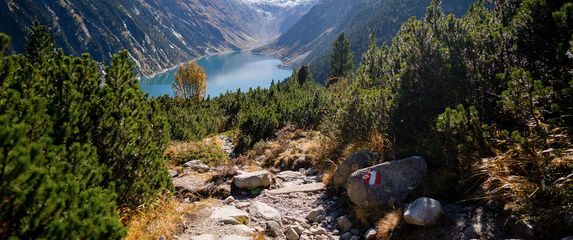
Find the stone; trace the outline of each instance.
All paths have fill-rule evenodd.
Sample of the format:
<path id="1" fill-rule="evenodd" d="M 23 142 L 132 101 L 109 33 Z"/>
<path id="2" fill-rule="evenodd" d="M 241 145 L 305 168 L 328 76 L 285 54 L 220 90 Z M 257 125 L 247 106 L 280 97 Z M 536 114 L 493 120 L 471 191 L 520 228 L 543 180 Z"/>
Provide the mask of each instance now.
<path id="1" fill-rule="evenodd" d="M 339 165 L 335 172 L 333 176 L 333 182 L 335 187 L 340 188 L 346 188 L 348 177 L 354 172 L 360 169 L 365 168 L 372 165 L 376 163 L 376 161 L 381 157 L 376 153 L 362 150 L 355 153 L 350 156 Z"/>
<path id="2" fill-rule="evenodd" d="M 414 156 L 409 158 L 387 162 L 358 170 L 350 175 L 347 184 L 347 192 L 350 199 L 354 204 L 363 209 L 370 209 L 389 206 L 392 207 L 404 200 L 410 193 L 414 189 L 421 184 L 425 177 L 427 172 L 427 165 L 424 158 L 418 156 Z"/>
<path id="3" fill-rule="evenodd" d="M 342 234 L 340 239 L 343 240 L 350 240 L 351 237 L 352 239 L 353 235 L 353 234 L 349 232 L 345 232 L 347 233 Z"/>
<path id="4" fill-rule="evenodd" d="M 190 168 L 195 171 L 200 173 L 204 173 L 209 171 L 210 169 L 210 167 L 202 162 L 201 160 L 193 160 L 188 162 L 183 165 L 185 167 Z"/>
<path id="5" fill-rule="evenodd" d="M 228 235 L 224 236 L 218 239 L 221 240 L 252 240 L 252 237 L 249 237 L 237 235 Z"/>
<path id="6" fill-rule="evenodd" d="M 168 239 L 164 236 L 160 236 L 156 239 L 159 240 L 166 240 Z"/>
<path id="7" fill-rule="evenodd" d="M 296 225 L 289 227 L 294 230 L 299 236 L 302 235 L 304 229 L 300 226 L 299 225 Z"/>
<path id="8" fill-rule="evenodd" d="M 171 169 L 168 170 L 169 175 L 173 178 L 178 176 L 179 175 L 178 171 Z"/>
<path id="9" fill-rule="evenodd" d="M 219 218 L 217 221 L 223 224 L 228 225 L 238 225 L 239 223 L 240 222 L 236 219 L 231 217 L 227 217 L 223 218 Z"/>
<path id="10" fill-rule="evenodd" d="M 360 240 L 360 237 L 355 235 L 351 237 L 350 240 Z"/>
<path id="11" fill-rule="evenodd" d="M 360 234 L 360 230 L 359 230 L 355 228 L 355 229 L 350 230 L 350 234 L 351 233 L 354 235 L 359 235 Z"/>
<path id="12" fill-rule="evenodd" d="M 268 236 L 276 237 L 280 237 L 282 234 L 281 228 L 280 224 L 274 221 L 269 221 L 265 223 L 265 231 L 270 235 Z"/>
<path id="13" fill-rule="evenodd" d="M 305 175 L 307 176 L 311 176 L 316 174 L 317 172 L 317 170 L 313 168 L 308 168 L 307 170 L 306 168 Z"/>
<path id="14" fill-rule="evenodd" d="M 573 240 L 573 234 L 572 236 L 568 236 L 563 238 L 560 239 L 562 240 Z"/>
<path id="15" fill-rule="evenodd" d="M 300 238 L 299 233 L 297 233 L 291 226 L 290 229 L 289 227 L 285 233 L 287 240 L 298 240 Z"/>
<path id="16" fill-rule="evenodd" d="M 299 240 L 310 240 L 309 236 L 305 234 L 304 234 L 300 236 Z"/>
<path id="17" fill-rule="evenodd" d="M 351 230 L 353 226 L 353 225 L 352 221 L 346 216 L 342 216 L 338 218 L 337 221 L 338 226 L 341 232 L 347 232 Z"/>
<path id="18" fill-rule="evenodd" d="M 256 218 L 270 221 L 281 222 L 281 216 L 280 212 L 276 209 L 264 203 L 258 201 L 254 201 L 249 208 L 249 212 L 252 216 Z"/>
<path id="19" fill-rule="evenodd" d="M 225 204 L 230 204 L 235 202 L 235 200 L 233 196 L 230 196 L 226 198 L 223 202 Z"/>
<path id="20" fill-rule="evenodd" d="M 375 240 L 376 238 L 377 233 L 376 229 L 372 228 L 370 229 L 365 233 L 364 238 L 366 240 Z"/>
<path id="21" fill-rule="evenodd" d="M 312 234 L 316 236 L 319 235 L 323 235 L 327 234 L 327 232 L 324 228 L 320 227 L 318 227 L 313 230 L 311 230 Z"/>
<path id="22" fill-rule="evenodd" d="M 239 224 L 241 225 L 235 225 L 231 228 L 233 232 L 239 235 L 246 236 L 251 236 L 255 231 L 254 229 L 249 227 L 245 225 Z"/>
<path id="23" fill-rule="evenodd" d="M 238 208 L 246 208 L 250 206 L 252 204 L 249 202 L 239 202 L 234 205 Z"/>
<path id="24" fill-rule="evenodd" d="M 239 223 L 244 224 L 249 222 L 249 217 L 248 213 L 238 209 L 236 207 L 232 206 L 221 206 L 223 207 L 218 207 L 214 208 L 214 210 L 212 214 L 209 218 L 220 222 L 223 221 L 231 221 L 228 219 L 233 219 L 237 221 L 237 223 Z"/>
<path id="25" fill-rule="evenodd" d="M 204 235 L 194 236 L 190 237 L 190 240 L 215 240 L 215 237 L 213 235 L 209 234 L 202 234 Z"/>
<path id="26" fill-rule="evenodd" d="M 439 201 L 427 197 L 419 198 L 409 205 L 404 213 L 404 220 L 409 224 L 421 226 L 429 226 L 436 225 L 439 221 L 443 214 L 443 210 L 441 205 Z"/>
<path id="27" fill-rule="evenodd" d="M 289 171 L 283 171 L 276 174 L 276 177 L 282 180 L 287 181 L 288 181 L 303 177 L 301 176 L 303 175 L 299 172 Z"/>
<path id="28" fill-rule="evenodd" d="M 324 208 L 320 207 L 313 209 L 308 213 L 308 214 L 306 218 L 307 219 L 312 222 L 319 222 L 323 219 L 325 218 L 325 212 Z"/>
<path id="29" fill-rule="evenodd" d="M 239 188 L 251 190 L 257 188 L 265 188 L 271 186 L 271 177 L 269 172 L 265 170 L 261 170 L 263 171 L 259 171 L 248 173 L 243 173 L 234 177 L 233 180 L 234 185 Z"/>
<path id="30" fill-rule="evenodd" d="M 315 236 L 315 240 L 328 240 L 328 237 L 324 235 L 317 235 L 319 236 Z"/>

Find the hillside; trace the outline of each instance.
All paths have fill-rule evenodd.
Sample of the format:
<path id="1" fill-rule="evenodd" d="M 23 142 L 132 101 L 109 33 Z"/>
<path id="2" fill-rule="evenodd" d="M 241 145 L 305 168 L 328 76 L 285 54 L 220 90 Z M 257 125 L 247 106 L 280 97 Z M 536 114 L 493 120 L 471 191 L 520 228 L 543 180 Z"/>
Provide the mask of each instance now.
<path id="1" fill-rule="evenodd" d="M 13 37 L 12 49 L 18 52 L 24 51 L 26 28 L 36 19 L 50 27 L 55 36 L 56 43 L 63 48 L 66 53 L 77 55 L 88 51 L 97 61 L 110 62 L 113 53 L 126 48 L 136 62 L 137 70 L 147 75 L 186 61 L 193 58 L 207 54 L 240 49 L 250 49 L 264 44 L 278 36 L 285 28 L 272 28 L 268 26 L 281 25 L 283 21 L 291 21 L 298 18 L 310 8 L 312 2 L 305 2 L 294 5 L 273 5 L 272 13 L 261 12 L 259 8 L 271 3 L 265 2 L 255 5 L 238 0 L 213 1 L 201 0 L 179 1 L 175 0 L 157 1 L 153 0 L 137 1 L 114 1 L 110 0 L 96 1 L 81 0 L 77 1 L 61 0 L 63 1 L 31 0 L 20 1 L 4 0 L 0 2 L 0 31 Z"/>
<path id="2" fill-rule="evenodd" d="M 337 36 L 342 33 L 347 33 L 350 38 L 357 62 L 368 47 L 368 36 L 373 32 L 377 34 L 379 44 L 388 43 L 398 31 L 402 23 L 413 16 L 419 17 L 423 15 L 431 0 L 409 0 L 405 1 L 393 0 L 378 1 L 366 0 L 351 1 L 337 0 L 328 0 L 322 2 L 314 7 L 296 23 L 293 27 L 274 42 L 260 49 L 263 52 L 282 56 L 287 66 L 298 66 L 309 63 L 317 80 L 324 83 L 326 78 L 327 64 L 326 59 L 332 44 Z M 444 10 L 459 15 L 464 14 L 472 0 L 456 1 L 450 0 L 443 3 Z"/>

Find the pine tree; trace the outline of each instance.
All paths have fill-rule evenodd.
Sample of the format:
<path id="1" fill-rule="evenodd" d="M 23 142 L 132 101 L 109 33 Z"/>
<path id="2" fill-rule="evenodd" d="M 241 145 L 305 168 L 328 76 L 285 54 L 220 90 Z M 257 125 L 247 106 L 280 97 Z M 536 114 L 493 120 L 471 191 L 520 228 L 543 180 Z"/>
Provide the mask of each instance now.
<path id="1" fill-rule="evenodd" d="M 332 54 L 330 58 L 330 67 L 329 78 L 337 78 L 344 77 L 351 73 L 354 69 L 354 54 L 352 51 L 349 40 L 344 33 L 341 33 L 333 45 L 333 50 Z"/>
<path id="2" fill-rule="evenodd" d="M 299 69 L 297 76 L 298 81 L 301 86 L 305 83 L 309 81 L 315 81 L 312 79 L 312 75 L 309 67 L 305 65 Z"/>
<path id="3" fill-rule="evenodd" d="M 55 47 L 54 40 L 49 30 L 46 26 L 41 24 L 37 19 L 28 30 L 28 35 L 26 39 L 26 45 L 25 54 L 29 59 L 32 64 L 39 64 L 49 59 L 55 55 Z"/>

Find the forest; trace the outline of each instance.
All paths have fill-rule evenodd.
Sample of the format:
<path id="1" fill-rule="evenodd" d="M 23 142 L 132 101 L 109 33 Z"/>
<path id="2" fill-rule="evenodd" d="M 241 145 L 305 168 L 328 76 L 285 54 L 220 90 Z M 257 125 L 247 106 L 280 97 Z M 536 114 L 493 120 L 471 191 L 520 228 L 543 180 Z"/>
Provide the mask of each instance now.
<path id="1" fill-rule="evenodd" d="M 555 235 L 571 234 L 573 216 L 573 2 L 541 0 L 475 2 L 464 16 L 445 15 L 438 0 L 433 0 L 423 18 L 411 18 L 403 24 L 390 44 L 379 45 L 375 35 L 364 30 L 371 42 L 359 65 L 355 67 L 351 43 L 344 33 L 333 43 L 327 79 L 314 79 L 308 66 L 297 69 L 290 78 L 272 84 L 270 88 L 241 90 L 206 99 L 169 97 L 149 98 L 141 90 L 133 69 L 134 63 L 126 51 L 115 54 L 110 65 L 99 64 L 88 55 L 68 56 L 56 47 L 48 29 L 38 23 L 30 27 L 24 54 L 7 54 L 10 37 L 0 34 L 0 165 L 0 238 L 97 239 L 119 239 L 125 236 L 131 213 L 139 207 L 157 200 L 158 196 L 170 193 L 173 188 L 167 172 L 165 150 L 171 141 L 190 141 L 225 132 L 235 132 L 236 154 L 245 154 L 259 142 L 275 138 L 276 131 L 288 126 L 322 132 L 330 145 L 324 160 L 339 163 L 343 149 L 353 145 L 380 153 L 386 161 L 420 154 L 428 160 L 429 177 L 420 190 L 427 196 L 454 201 L 491 202 L 502 211 L 535 223 L 538 237 L 552 239 Z"/>

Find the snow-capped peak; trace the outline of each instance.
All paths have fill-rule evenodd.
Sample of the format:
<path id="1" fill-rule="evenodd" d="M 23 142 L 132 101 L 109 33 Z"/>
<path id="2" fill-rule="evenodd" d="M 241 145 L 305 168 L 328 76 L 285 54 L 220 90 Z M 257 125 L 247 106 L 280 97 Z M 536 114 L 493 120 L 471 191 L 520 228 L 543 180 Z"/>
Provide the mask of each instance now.
<path id="1" fill-rule="evenodd" d="M 315 2 L 318 0 L 239 0 L 244 3 L 249 4 L 260 6 L 272 6 L 284 8 L 290 8 L 295 7 L 301 5 L 307 5 Z"/>

